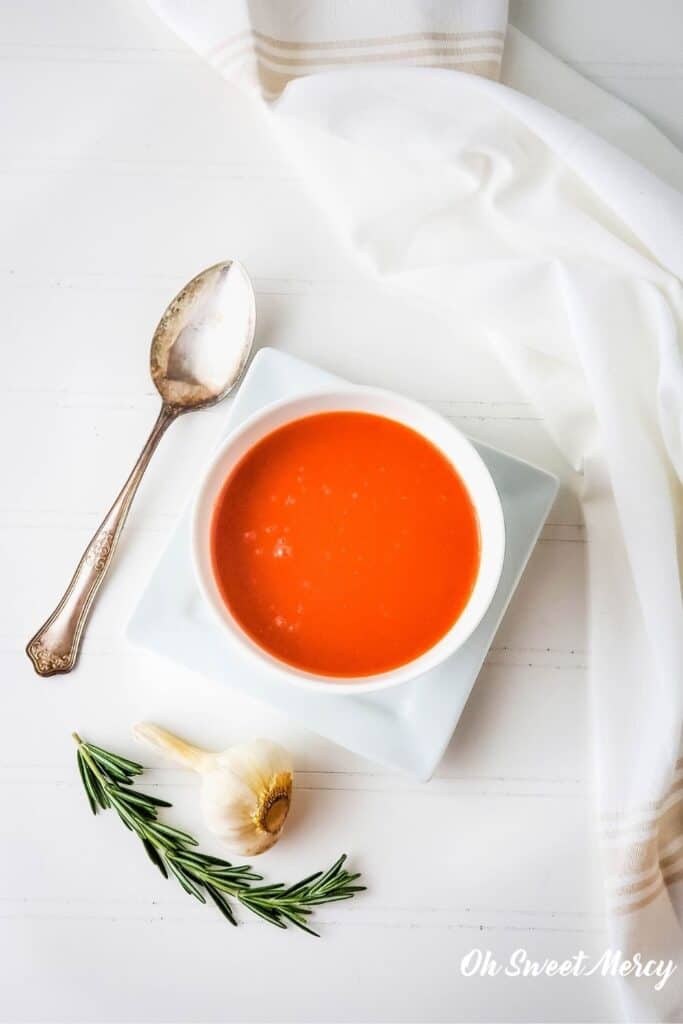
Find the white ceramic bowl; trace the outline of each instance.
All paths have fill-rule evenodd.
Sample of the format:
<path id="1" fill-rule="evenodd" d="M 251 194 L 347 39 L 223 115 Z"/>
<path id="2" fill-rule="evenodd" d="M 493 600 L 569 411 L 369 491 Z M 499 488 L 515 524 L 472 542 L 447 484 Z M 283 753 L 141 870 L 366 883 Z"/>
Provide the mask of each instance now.
<path id="1" fill-rule="evenodd" d="M 502 568 L 505 548 L 504 519 L 500 499 L 487 467 L 469 440 L 447 420 L 420 404 L 394 393 L 374 388 L 349 386 L 345 388 L 317 392 L 271 404 L 248 419 L 222 443 L 207 468 L 195 501 L 192 520 L 193 557 L 200 590 L 223 630 L 246 655 L 279 675 L 283 682 L 331 693 L 361 693 L 399 684 L 430 670 L 448 657 L 468 639 L 486 612 L 497 588 Z M 232 616 L 221 596 L 213 574 L 210 552 L 210 527 L 214 504 L 227 477 L 250 448 L 267 434 L 289 422 L 308 415 L 331 411 L 360 411 L 385 416 L 408 426 L 433 443 L 455 467 L 467 488 L 478 516 L 481 548 L 479 571 L 469 600 L 451 629 L 432 647 L 416 659 L 384 673 L 359 677 L 321 677 L 293 667 L 271 655 L 248 636 Z"/>

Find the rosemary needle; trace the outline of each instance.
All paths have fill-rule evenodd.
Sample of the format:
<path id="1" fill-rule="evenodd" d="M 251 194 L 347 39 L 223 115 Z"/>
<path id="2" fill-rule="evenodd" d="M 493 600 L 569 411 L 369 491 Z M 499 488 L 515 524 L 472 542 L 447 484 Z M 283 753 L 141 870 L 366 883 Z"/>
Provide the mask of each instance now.
<path id="1" fill-rule="evenodd" d="M 342 855 L 326 872 L 318 872 L 288 887 L 283 884 L 254 885 L 264 880 L 247 865 L 236 866 L 220 858 L 199 852 L 197 840 L 188 833 L 158 821 L 159 809 L 173 806 L 168 802 L 131 788 L 135 778 L 144 772 L 142 765 L 86 742 L 74 732 L 73 737 L 77 744 L 77 765 L 92 813 L 113 808 L 124 825 L 140 839 L 149 858 L 165 878 L 174 877 L 185 891 L 203 903 L 209 899 L 232 925 L 237 925 L 230 900 L 234 900 L 267 922 L 281 928 L 291 924 L 313 935 L 318 934 L 306 923 L 315 906 L 351 898 L 366 887 L 353 884 L 361 875 L 344 870 L 346 855 Z"/>

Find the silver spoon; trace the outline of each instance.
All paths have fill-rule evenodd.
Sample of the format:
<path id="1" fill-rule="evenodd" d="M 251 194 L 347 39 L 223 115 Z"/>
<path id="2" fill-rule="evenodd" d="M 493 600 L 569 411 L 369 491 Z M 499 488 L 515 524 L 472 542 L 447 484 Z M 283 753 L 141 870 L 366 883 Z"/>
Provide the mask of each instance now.
<path id="1" fill-rule="evenodd" d="M 55 610 L 28 643 L 26 651 L 37 673 L 43 676 L 69 672 L 74 667 L 83 630 L 94 598 L 110 566 L 117 543 L 139 483 L 161 438 L 170 424 L 181 414 L 215 404 L 231 392 L 243 373 L 251 351 L 255 328 L 255 301 L 252 286 L 244 268 L 237 261 L 227 261 L 208 268 L 190 281 L 171 302 L 163 314 L 152 339 L 150 358 L 151 375 L 162 400 L 161 412 L 128 479 L 85 551 L 66 591 Z"/>

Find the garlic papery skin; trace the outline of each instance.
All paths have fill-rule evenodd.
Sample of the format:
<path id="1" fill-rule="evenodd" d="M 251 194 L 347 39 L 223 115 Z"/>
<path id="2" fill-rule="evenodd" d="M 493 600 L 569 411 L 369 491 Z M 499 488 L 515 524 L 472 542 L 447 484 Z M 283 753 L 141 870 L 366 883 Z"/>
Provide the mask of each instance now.
<path id="1" fill-rule="evenodd" d="M 139 723 L 132 728 L 137 738 L 147 741 L 178 763 L 197 772 L 202 779 L 200 797 L 203 816 L 208 829 L 225 841 L 232 850 L 245 856 L 254 856 L 270 848 L 279 838 L 290 808 L 293 782 L 293 770 L 290 756 L 282 746 L 264 738 L 239 744 L 218 754 L 194 746 L 154 724 Z"/>

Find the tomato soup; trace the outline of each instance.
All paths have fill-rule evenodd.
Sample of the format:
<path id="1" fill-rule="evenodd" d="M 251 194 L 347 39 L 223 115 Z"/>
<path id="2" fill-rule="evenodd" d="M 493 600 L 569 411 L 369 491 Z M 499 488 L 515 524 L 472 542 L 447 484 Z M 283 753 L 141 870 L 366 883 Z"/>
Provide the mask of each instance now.
<path id="1" fill-rule="evenodd" d="M 361 412 L 332 412 L 309 415 L 273 431 L 250 449 L 225 482 L 214 507 L 211 529 L 211 554 L 214 574 L 223 599 L 240 627 L 265 650 L 288 664 L 320 676 L 361 677 L 389 671 L 420 656 L 448 632 L 468 601 L 479 567 L 480 545 L 477 515 L 462 479 L 441 452 L 417 432 L 391 419 Z"/>

